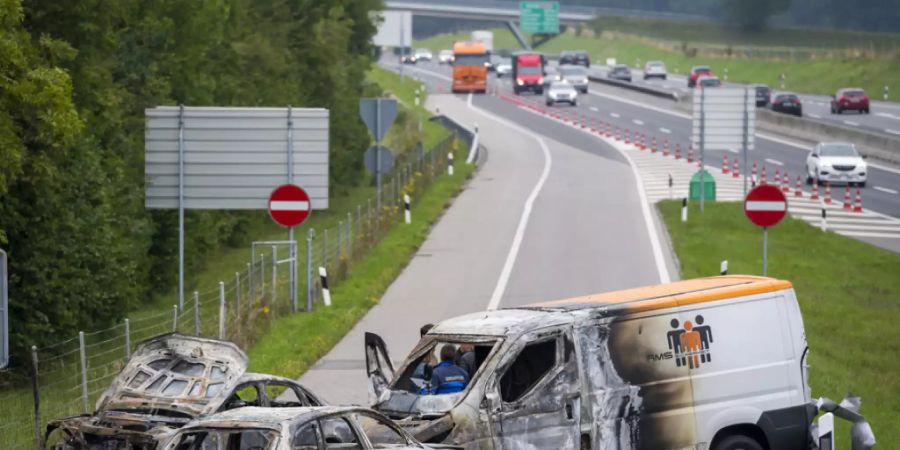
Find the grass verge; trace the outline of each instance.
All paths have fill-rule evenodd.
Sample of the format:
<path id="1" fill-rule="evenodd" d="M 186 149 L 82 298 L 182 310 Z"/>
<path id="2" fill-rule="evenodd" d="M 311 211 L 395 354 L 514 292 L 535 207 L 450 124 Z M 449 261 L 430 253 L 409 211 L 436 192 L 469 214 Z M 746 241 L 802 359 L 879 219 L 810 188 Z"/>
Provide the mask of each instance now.
<path id="1" fill-rule="evenodd" d="M 269 330 L 248 352 L 251 363 L 251 370 L 295 378 L 299 376 L 334 346 L 372 306 L 378 303 L 383 293 L 408 263 L 412 255 L 425 239 L 431 226 L 439 217 L 473 170 L 473 165 L 457 165 L 454 176 L 444 175 L 425 191 L 416 205 L 416 220 L 411 224 L 398 223 L 361 259 L 352 266 L 347 281 L 331 289 L 333 305 L 327 308 L 321 307 L 312 314 L 298 314 L 278 319 L 273 322 Z"/>
<path id="2" fill-rule="evenodd" d="M 801 220 L 789 218 L 769 231 L 769 276 L 790 280 L 794 286 L 802 312 L 811 355 L 810 382 L 815 396 L 825 396 L 838 400 L 849 390 L 863 398 L 862 413 L 868 418 L 880 443 L 900 442 L 900 376 L 900 363 L 895 356 L 900 342 L 900 255 L 830 232 L 823 232 Z M 708 203 L 703 214 L 692 204 L 687 224 L 680 222 L 680 201 L 665 201 L 658 204 L 680 262 L 683 279 L 718 274 L 719 261 L 728 259 L 730 273 L 760 274 L 761 269 L 762 231 L 746 220 L 740 202 Z M 841 428 L 841 446 L 849 442 L 849 427 Z"/>

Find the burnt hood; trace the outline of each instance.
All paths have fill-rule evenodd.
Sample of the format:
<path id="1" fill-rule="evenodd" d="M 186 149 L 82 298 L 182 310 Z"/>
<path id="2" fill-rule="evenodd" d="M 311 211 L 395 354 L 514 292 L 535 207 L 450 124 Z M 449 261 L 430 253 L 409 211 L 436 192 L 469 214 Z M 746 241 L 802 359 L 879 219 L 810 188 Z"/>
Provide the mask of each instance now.
<path id="1" fill-rule="evenodd" d="M 124 368 L 98 400 L 97 411 L 103 413 L 125 412 L 191 418 L 215 412 L 227 399 L 248 367 L 248 358 L 244 352 L 231 342 L 188 336 L 173 333 L 155 337 L 139 344 Z"/>

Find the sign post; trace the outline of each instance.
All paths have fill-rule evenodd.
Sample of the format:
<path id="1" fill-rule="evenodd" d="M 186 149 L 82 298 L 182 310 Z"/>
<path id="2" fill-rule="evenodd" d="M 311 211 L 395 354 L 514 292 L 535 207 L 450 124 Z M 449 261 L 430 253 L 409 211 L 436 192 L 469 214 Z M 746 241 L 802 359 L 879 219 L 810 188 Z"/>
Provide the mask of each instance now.
<path id="1" fill-rule="evenodd" d="M 519 8 L 520 12 L 519 19 L 519 27 L 521 32 L 530 33 L 559 34 L 559 1 L 519 1 Z"/>
<path id="2" fill-rule="evenodd" d="M 301 188 L 293 184 L 285 184 L 274 189 L 270 195 L 268 206 L 270 217 L 279 225 L 289 228 L 289 238 L 287 243 L 289 247 L 289 256 L 288 260 L 290 273 L 289 280 L 289 286 L 291 298 L 291 307 L 294 312 L 298 311 L 297 296 L 297 255 L 296 242 L 294 238 L 294 227 L 300 225 L 309 217 L 311 209 L 311 201 L 309 195 Z M 273 290 L 277 265 L 280 261 L 274 258 L 272 267 L 273 275 Z M 253 254 L 255 259 L 255 242 Z"/>
<path id="3" fill-rule="evenodd" d="M 756 187 L 749 192 L 744 201 L 744 211 L 749 220 L 756 225 L 763 228 L 763 248 L 762 271 L 763 276 L 767 276 L 767 232 L 768 228 L 777 224 L 785 217 L 788 209 L 787 199 L 782 191 L 777 186 L 765 184 Z"/>
<path id="4" fill-rule="evenodd" d="M 376 143 L 366 151 L 364 161 L 367 167 L 375 174 L 376 190 L 376 207 L 380 212 L 382 201 L 382 174 L 391 170 L 393 163 L 393 156 L 389 149 L 380 144 L 396 117 L 397 113 L 397 101 L 393 99 L 375 98 L 362 98 L 359 104 L 359 115 L 374 137 Z"/>

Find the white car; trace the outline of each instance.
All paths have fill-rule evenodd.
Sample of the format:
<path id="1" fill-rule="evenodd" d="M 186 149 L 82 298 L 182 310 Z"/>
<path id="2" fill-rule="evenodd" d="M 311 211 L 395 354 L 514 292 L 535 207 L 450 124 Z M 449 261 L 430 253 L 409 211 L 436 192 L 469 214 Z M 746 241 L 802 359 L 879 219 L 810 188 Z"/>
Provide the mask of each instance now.
<path id="1" fill-rule="evenodd" d="M 550 84 L 546 95 L 546 105 L 550 106 L 559 103 L 570 103 L 573 107 L 577 105 L 578 92 L 573 85 L 564 81 L 557 81 Z"/>
<path id="2" fill-rule="evenodd" d="M 433 57 L 432 52 L 428 49 L 422 48 L 418 48 L 420 49 L 416 49 L 414 55 L 418 61 L 431 61 Z"/>
<path id="3" fill-rule="evenodd" d="M 645 64 L 643 75 L 643 79 L 646 80 L 650 78 L 660 78 L 665 81 L 667 77 L 667 71 L 666 67 L 664 63 L 660 61 L 650 61 Z"/>
<path id="4" fill-rule="evenodd" d="M 507 75 L 511 74 L 512 70 L 511 64 L 507 63 L 502 63 L 498 65 L 497 66 L 495 70 L 495 71 L 498 78 Z"/>
<path id="5" fill-rule="evenodd" d="M 825 182 L 854 184 L 865 187 L 867 179 L 867 165 L 864 160 L 865 156 L 860 155 L 854 145 L 849 143 L 831 142 L 831 143 L 818 143 L 809 154 L 806 162 L 807 182 L 811 183 L 815 178 L 820 185 Z"/>
<path id="6" fill-rule="evenodd" d="M 438 55 L 438 60 L 439 64 L 451 64 L 454 59 L 454 55 L 452 50 L 445 49 L 440 51 Z"/>

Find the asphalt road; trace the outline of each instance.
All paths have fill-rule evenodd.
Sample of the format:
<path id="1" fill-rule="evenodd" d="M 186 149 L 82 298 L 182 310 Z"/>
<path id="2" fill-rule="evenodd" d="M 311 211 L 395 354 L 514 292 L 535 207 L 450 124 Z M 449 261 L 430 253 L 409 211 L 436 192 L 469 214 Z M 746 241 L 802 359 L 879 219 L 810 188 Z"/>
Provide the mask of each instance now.
<path id="1" fill-rule="evenodd" d="M 573 107 L 562 105 L 558 107 L 562 113 L 608 123 L 612 126 L 644 133 L 650 138 L 656 136 L 659 148 L 667 139 L 671 149 L 678 143 L 685 149 L 690 141 L 691 120 L 687 113 L 677 110 L 673 102 L 598 83 L 592 83 L 589 95 L 580 96 L 578 106 Z M 766 166 L 768 178 L 772 181 L 776 171 L 783 173 L 787 171 L 793 187 L 797 177 L 805 174 L 805 161 L 811 145 L 786 138 L 757 132 L 756 147 L 748 154 L 748 162 L 751 167 L 755 161 L 760 171 Z M 900 169 L 869 161 L 869 178 L 867 187 L 861 189 L 864 207 L 875 212 L 900 219 Z M 435 90 L 445 92 L 449 91 L 450 66 L 425 63 L 414 66 L 407 66 L 405 70 L 432 84 Z M 730 152 L 712 151 L 703 156 L 707 164 L 719 167 L 727 153 L 730 166 L 739 154 Z M 893 251 L 900 251 L 898 239 L 872 237 L 860 237 L 859 239 Z M 509 77 L 492 81 L 503 92 L 511 93 Z M 833 195 L 838 202 L 843 198 L 844 187 L 834 186 Z M 490 96 L 476 96 L 476 102 L 491 102 Z M 553 135 L 560 139 L 567 134 L 572 136 L 571 130 L 560 130 L 560 134 Z"/>
<path id="2" fill-rule="evenodd" d="M 431 95 L 428 106 L 468 126 L 479 124 L 481 142 L 489 151 L 479 171 L 433 229 L 415 257 L 369 314 L 330 352 L 301 378 L 301 382 L 333 403 L 368 403 L 368 384 L 364 371 L 363 332 L 370 331 L 380 334 L 388 345 L 393 360 L 400 362 L 417 341 L 420 325 L 492 307 L 505 307 L 656 283 L 676 270 L 668 252 L 655 252 L 649 235 L 643 199 L 639 198 L 632 169 L 616 149 L 588 135 L 564 132 L 565 128 L 489 96 L 479 96 L 469 105 L 465 96 Z M 658 233 L 661 228 L 656 216 L 648 215 Z"/>
<path id="3" fill-rule="evenodd" d="M 900 103 L 879 101 L 875 100 L 883 94 L 870 92 L 871 104 L 870 114 L 866 115 L 851 111 L 846 112 L 840 115 L 831 114 L 830 107 L 831 96 L 805 94 L 798 94 L 802 102 L 804 115 L 807 119 L 859 129 L 900 138 Z M 655 79 L 643 80 L 643 70 L 632 70 L 634 84 L 650 86 L 684 95 L 689 94 L 692 90 L 687 88 L 687 79 L 684 75 L 669 74 L 667 80 Z M 597 76 L 605 76 L 606 68 L 602 66 L 593 66 L 590 71 Z M 778 85 L 771 85 L 772 90 L 791 92 L 790 86 L 783 90 Z M 726 86 L 745 86 L 737 83 L 726 82 Z M 725 74 L 719 73 L 720 78 Z"/>

